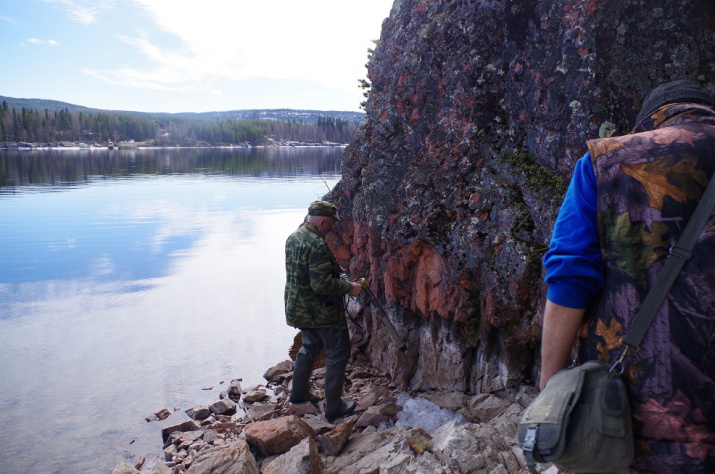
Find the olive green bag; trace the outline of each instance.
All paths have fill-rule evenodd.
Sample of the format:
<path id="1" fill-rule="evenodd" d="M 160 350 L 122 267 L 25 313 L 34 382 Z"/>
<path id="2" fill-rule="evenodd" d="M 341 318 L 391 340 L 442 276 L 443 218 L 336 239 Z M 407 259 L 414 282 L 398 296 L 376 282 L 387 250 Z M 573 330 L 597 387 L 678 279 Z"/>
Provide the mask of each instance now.
<path id="1" fill-rule="evenodd" d="M 548 382 L 545 388 L 524 412 L 518 430 L 518 440 L 525 454 L 530 470 L 535 473 L 535 463 L 557 462 L 561 468 L 576 472 L 612 472 L 627 468 L 633 457 L 633 442 L 630 411 L 626 388 L 619 374 L 610 370 L 606 364 L 598 361 L 589 361 L 582 365 L 559 371 Z"/>
<path id="2" fill-rule="evenodd" d="M 624 370 L 623 361 L 630 349 L 637 349 L 680 271 L 691 256 L 691 251 L 715 204 L 715 179 L 711 178 L 707 188 L 677 243 L 670 248 L 669 255 L 655 282 L 635 316 L 623 341 L 624 350 L 616 363 L 611 368 L 599 361 L 589 361 L 582 365 L 561 370 L 550 378 L 543 390 L 524 412 L 518 428 L 517 439 L 524 452 L 530 472 L 537 473 L 535 463 L 555 462 L 562 468 L 575 472 L 614 472 L 627 469 L 633 457 L 633 442 L 630 411 L 626 388 L 621 376 Z"/>

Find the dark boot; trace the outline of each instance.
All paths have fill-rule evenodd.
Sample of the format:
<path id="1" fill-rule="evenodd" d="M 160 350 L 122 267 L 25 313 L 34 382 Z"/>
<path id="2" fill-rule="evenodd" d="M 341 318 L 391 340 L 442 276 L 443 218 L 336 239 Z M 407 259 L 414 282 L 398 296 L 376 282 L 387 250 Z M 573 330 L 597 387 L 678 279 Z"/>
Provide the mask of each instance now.
<path id="1" fill-rule="evenodd" d="M 355 410 L 356 402 L 352 400 L 344 401 L 341 399 L 345 375 L 345 365 L 334 367 L 326 367 L 325 384 L 325 399 L 326 401 L 325 416 L 331 422 L 336 418 L 351 414 Z"/>
<path id="2" fill-rule="evenodd" d="M 292 388 L 290 393 L 289 402 L 295 404 L 307 402 L 316 403 L 321 399 L 310 392 L 309 389 L 310 378 L 313 367 L 313 361 L 310 357 L 298 352 L 294 366 L 292 382 Z"/>

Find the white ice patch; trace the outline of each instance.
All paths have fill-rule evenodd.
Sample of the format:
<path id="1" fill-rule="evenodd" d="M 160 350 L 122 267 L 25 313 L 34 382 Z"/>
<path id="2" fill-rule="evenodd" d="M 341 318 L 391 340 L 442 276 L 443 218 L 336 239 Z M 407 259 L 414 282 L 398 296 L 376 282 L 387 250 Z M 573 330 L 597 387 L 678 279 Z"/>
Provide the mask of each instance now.
<path id="1" fill-rule="evenodd" d="M 400 393 L 397 398 L 397 404 L 403 407 L 402 411 L 398 412 L 396 426 L 420 427 L 428 432 L 432 432 L 441 426 L 453 420 L 457 421 L 458 425 L 468 423 L 468 420 L 462 415 L 447 409 L 441 408 L 429 400 L 422 398 L 413 398 L 405 393 Z"/>

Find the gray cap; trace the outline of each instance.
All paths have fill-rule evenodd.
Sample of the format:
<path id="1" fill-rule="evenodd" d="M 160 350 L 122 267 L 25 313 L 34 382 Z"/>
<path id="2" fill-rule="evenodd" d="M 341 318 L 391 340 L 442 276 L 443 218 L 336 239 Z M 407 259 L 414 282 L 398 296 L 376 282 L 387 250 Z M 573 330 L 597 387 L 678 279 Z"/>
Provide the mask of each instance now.
<path id="1" fill-rule="evenodd" d="M 321 201 L 315 201 L 310 204 L 308 211 L 308 215 L 312 216 L 333 217 L 338 221 L 340 221 L 337 212 L 337 207 L 335 204 L 325 201 L 319 200 Z"/>
<path id="2" fill-rule="evenodd" d="M 660 85 L 650 92 L 644 101 L 636 120 L 636 126 L 663 106 L 672 103 L 684 103 L 689 102 L 703 104 L 715 107 L 715 100 L 695 82 L 691 80 L 677 80 Z"/>

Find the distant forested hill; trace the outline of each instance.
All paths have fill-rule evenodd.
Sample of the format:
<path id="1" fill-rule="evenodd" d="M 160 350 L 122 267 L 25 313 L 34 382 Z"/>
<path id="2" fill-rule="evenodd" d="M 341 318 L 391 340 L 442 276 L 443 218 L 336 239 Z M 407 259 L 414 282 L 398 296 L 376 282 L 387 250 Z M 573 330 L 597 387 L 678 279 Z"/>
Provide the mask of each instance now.
<path id="1" fill-rule="evenodd" d="M 326 142 L 347 143 L 354 128 L 363 121 L 364 114 L 359 112 L 280 109 L 248 110 L 196 113 L 152 113 L 95 109 L 53 100 L 16 98 L 0 96 L 0 142 L 27 142 L 32 143 L 66 141 L 100 142 L 125 140 L 150 141 L 157 145 L 226 144 L 250 143 L 255 145 L 268 138 L 277 141 L 295 141 L 317 143 Z"/>

